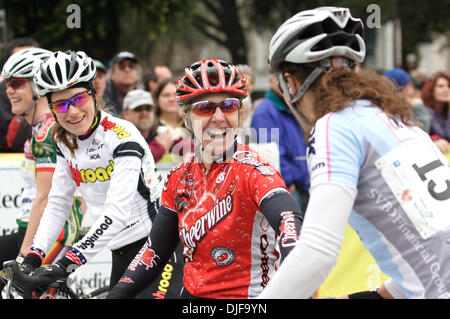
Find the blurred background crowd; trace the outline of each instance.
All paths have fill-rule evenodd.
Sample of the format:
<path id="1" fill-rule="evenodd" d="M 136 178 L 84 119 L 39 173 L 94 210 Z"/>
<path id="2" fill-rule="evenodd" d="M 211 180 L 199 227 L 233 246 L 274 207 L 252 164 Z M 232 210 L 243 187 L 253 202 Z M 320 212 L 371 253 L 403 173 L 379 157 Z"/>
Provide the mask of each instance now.
<path id="1" fill-rule="evenodd" d="M 354 16 L 359 16 L 365 24 L 366 60 L 359 68 L 369 68 L 383 74 L 397 85 L 399 94 L 403 94 L 409 101 L 416 121 L 432 138 L 443 153 L 449 154 L 450 128 L 449 114 L 450 92 L 450 0 L 427 1 L 411 0 L 358 1 L 282 0 L 231 0 L 223 1 L 201 0 L 116 1 L 62 0 L 0 0 L 0 32 L 1 66 L 13 52 L 28 47 L 40 47 L 51 50 L 81 50 L 96 59 L 97 77 L 94 83 L 96 91 L 105 101 L 110 112 L 123 117 L 136 125 L 147 140 L 157 162 L 167 160 L 172 148 L 186 137 L 182 122 L 178 116 L 175 98 L 175 80 L 191 62 L 204 58 L 220 58 L 236 64 L 247 79 L 250 96 L 243 104 L 243 128 L 280 128 L 286 125 L 286 118 L 292 116 L 284 105 L 274 75 L 270 73 L 267 62 L 269 40 L 278 25 L 287 18 L 302 10 L 328 5 L 349 7 Z M 281 173 L 290 189 L 302 192 L 308 189 L 304 140 L 294 148 L 291 141 L 281 129 L 277 140 Z M 17 115 L 12 114 L 4 82 L 0 82 L 0 152 L 23 152 L 23 141 L 30 135 L 30 126 Z M 291 177 L 290 166 L 306 173 Z M 302 137 L 301 127 L 293 127 L 289 132 L 297 131 L 293 136 Z M 257 135 L 252 142 L 260 142 Z M 270 108 L 279 112 L 270 113 Z"/>

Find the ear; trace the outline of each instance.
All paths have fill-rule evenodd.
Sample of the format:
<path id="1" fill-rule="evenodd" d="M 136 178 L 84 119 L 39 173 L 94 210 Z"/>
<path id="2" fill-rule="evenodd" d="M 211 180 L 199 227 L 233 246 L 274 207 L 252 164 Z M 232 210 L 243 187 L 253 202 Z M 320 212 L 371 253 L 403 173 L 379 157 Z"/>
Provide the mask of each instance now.
<path id="1" fill-rule="evenodd" d="M 187 114 L 185 113 L 181 113 L 181 118 L 185 125 L 185 127 L 188 127 L 187 118 Z"/>
<path id="2" fill-rule="evenodd" d="M 296 95 L 301 86 L 301 83 L 297 82 L 299 81 L 289 73 L 285 72 L 287 73 L 284 73 L 284 78 L 285 78 L 287 83 L 292 97 Z"/>

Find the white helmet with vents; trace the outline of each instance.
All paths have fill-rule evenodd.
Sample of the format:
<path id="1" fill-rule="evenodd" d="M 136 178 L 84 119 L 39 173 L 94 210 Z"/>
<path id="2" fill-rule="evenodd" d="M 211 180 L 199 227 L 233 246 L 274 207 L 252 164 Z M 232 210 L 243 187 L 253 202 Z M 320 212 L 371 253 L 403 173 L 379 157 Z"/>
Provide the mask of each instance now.
<path id="1" fill-rule="evenodd" d="M 283 62 L 288 62 L 300 64 L 315 62 L 331 57 L 343 57 L 356 62 L 363 62 L 366 50 L 363 38 L 363 24 L 361 19 L 352 17 L 348 8 L 330 7 L 321 7 L 313 10 L 308 10 L 300 12 L 283 23 L 278 29 L 270 41 L 269 60 L 270 66 L 274 72 L 280 72 L 279 65 Z"/>
<path id="2" fill-rule="evenodd" d="M 57 91 L 64 90 L 74 86 L 80 83 L 88 83 L 94 80 L 96 75 L 96 67 L 94 61 L 82 51 L 69 51 L 63 52 L 59 51 L 56 52 L 44 62 L 36 72 L 33 79 L 36 86 L 37 93 L 41 96 Z"/>
<path id="3" fill-rule="evenodd" d="M 52 52 L 41 48 L 27 48 L 19 51 L 11 55 L 3 66 L 2 75 L 5 79 L 14 78 L 33 78 L 34 72 L 45 59 L 49 58 L 52 54 Z"/>

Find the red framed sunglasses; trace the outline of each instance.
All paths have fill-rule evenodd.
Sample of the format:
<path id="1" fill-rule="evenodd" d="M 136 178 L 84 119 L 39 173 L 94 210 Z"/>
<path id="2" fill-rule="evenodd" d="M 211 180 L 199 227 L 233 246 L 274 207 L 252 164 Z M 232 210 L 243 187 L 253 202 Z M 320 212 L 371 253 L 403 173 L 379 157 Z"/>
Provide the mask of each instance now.
<path id="1" fill-rule="evenodd" d="M 91 93 L 90 91 L 83 91 L 85 92 L 78 93 L 68 99 L 55 101 L 50 103 L 49 102 L 49 107 L 54 111 L 60 113 L 64 113 L 68 111 L 70 105 L 73 105 L 75 107 L 80 107 L 84 105 L 89 100 Z"/>
<path id="2" fill-rule="evenodd" d="M 235 112 L 239 110 L 241 106 L 241 100 L 234 98 L 228 98 L 220 102 L 206 101 L 202 101 L 195 103 L 193 103 L 191 108 L 194 114 L 201 116 L 212 116 L 215 112 L 218 106 L 224 114 L 230 114 Z"/>
<path id="3" fill-rule="evenodd" d="M 21 78 L 11 78 L 9 79 L 5 79 L 6 86 L 7 88 L 11 88 L 15 90 L 19 89 L 23 89 L 25 85 L 28 81 L 30 81 L 29 79 Z"/>

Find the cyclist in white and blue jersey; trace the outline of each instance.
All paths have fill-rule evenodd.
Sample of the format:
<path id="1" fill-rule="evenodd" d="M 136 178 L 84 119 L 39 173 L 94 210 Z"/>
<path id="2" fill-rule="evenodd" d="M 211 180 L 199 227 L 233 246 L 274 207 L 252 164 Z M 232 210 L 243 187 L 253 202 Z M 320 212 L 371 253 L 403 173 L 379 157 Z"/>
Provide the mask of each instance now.
<path id="1" fill-rule="evenodd" d="M 347 221 L 354 228 L 382 271 L 391 277 L 378 290 L 354 294 L 349 298 L 450 298 L 450 169 L 446 160 L 425 132 L 411 122 L 411 114 L 406 102 L 385 78 L 367 70 L 354 72 L 355 62 L 362 62 L 365 55 L 365 45 L 363 39 L 363 25 L 360 19 L 353 18 L 347 8 L 324 7 L 298 13 L 280 26 L 270 42 L 269 60 L 272 70 L 279 73 L 279 81 L 286 101 L 306 131 L 310 132 L 307 154 L 311 183 L 309 203 L 298 242 L 259 298 L 309 298 L 325 279 L 337 260 Z"/>

